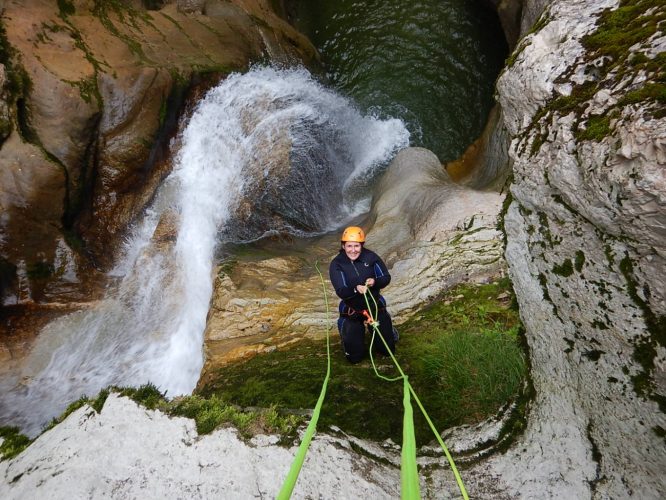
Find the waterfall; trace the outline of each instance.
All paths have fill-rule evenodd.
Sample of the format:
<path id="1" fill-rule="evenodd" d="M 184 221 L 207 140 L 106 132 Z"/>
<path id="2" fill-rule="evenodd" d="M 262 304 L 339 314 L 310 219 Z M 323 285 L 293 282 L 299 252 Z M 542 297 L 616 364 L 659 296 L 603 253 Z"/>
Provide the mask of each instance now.
<path id="1" fill-rule="evenodd" d="M 232 74 L 203 98 L 179 137 L 173 170 L 156 194 L 154 201 L 127 237 L 121 257 L 110 274 L 111 283 L 103 300 L 86 309 L 57 319 L 43 329 L 19 371 L 0 381 L 0 425 L 18 425 L 31 436 L 80 395 L 92 396 L 108 385 L 133 386 L 151 382 L 170 396 L 191 393 L 197 382 L 203 362 L 202 350 L 203 336 L 212 288 L 215 248 L 223 239 L 248 240 L 280 230 L 304 234 L 325 231 L 368 206 L 368 187 L 377 173 L 398 150 L 408 145 L 409 135 L 401 120 L 362 116 L 349 100 L 321 86 L 305 70 L 256 67 L 246 74 Z"/>

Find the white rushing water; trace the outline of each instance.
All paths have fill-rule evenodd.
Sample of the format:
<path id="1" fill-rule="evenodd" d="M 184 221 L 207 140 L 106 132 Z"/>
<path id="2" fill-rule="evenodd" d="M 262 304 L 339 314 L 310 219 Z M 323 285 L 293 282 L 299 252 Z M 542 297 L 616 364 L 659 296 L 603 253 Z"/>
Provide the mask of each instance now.
<path id="1" fill-rule="evenodd" d="M 332 227 L 369 198 L 358 189 L 401 148 L 407 145 L 410 137 L 402 122 L 361 116 L 349 101 L 316 83 L 305 70 L 280 70 L 260 66 L 243 75 L 231 75 L 202 99 L 181 135 L 173 171 L 160 188 L 153 203 L 127 239 L 123 255 L 111 273 L 113 281 L 104 299 L 87 309 L 56 320 L 43 329 L 21 371 L 0 382 L 0 424 L 19 425 L 32 436 L 70 402 L 83 395 L 93 396 L 109 384 L 135 386 L 150 382 L 170 396 L 192 392 L 197 382 L 203 362 L 202 352 L 203 334 L 211 295 L 215 248 L 223 237 L 256 238 L 267 232 L 291 227 L 300 218 L 309 219 L 309 227 L 316 231 Z M 252 213 L 286 213 L 273 228 L 260 219 L 244 221 L 236 210 L 241 200 L 254 202 Z M 284 144 L 288 146 L 289 172 L 284 171 Z M 239 234 L 228 230 L 239 225 L 245 229 Z"/>

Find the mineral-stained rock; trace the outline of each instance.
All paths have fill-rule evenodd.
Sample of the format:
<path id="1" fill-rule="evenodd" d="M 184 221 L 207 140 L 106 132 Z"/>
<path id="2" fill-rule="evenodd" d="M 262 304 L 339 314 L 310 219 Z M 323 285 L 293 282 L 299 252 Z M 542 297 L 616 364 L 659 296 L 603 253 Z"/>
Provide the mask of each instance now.
<path id="1" fill-rule="evenodd" d="M 0 246 L 3 250 L 3 256 L 8 264 L 23 272 L 14 279 L 10 279 L 14 286 L 0 290 L 2 303 L 11 304 L 40 298 L 40 290 L 33 290 L 36 283 L 32 283 L 31 276 L 44 279 L 50 274 L 57 244 L 57 240 L 60 236 L 60 216 L 65 196 L 65 174 L 62 168 L 53 163 L 46 161 L 40 149 L 21 140 L 18 133 L 13 131 L 0 150 Z M 19 241 L 15 241 L 10 238 L 17 234 L 23 235 Z"/>
<path id="2" fill-rule="evenodd" d="M 146 11 L 142 1 L 118 2 L 16 0 L 3 3 L 2 20 L 7 46 L 4 51 L 10 58 L 0 70 L 0 138 L 5 138 L 0 155 L 2 213 L 0 247 L 4 273 L 37 266 L 44 271 L 54 267 L 55 249 L 60 241 L 75 242 L 73 248 L 84 265 L 109 266 L 120 235 L 151 198 L 159 182 L 168 172 L 170 162 L 158 161 L 176 127 L 186 91 L 203 74 L 217 74 L 218 79 L 233 70 L 242 70 L 267 52 L 283 62 L 312 62 L 316 52 L 308 42 L 260 0 L 225 2 L 148 2 L 152 10 Z M 2 296 L 14 300 L 48 300 L 48 293 L 17 297 L 18 274 L 3 280 Z M 33 282 L 33 272 L 22 277 L 30 289 L 40 288 L 59 277 L 40 272 L 40 284 Z"/>

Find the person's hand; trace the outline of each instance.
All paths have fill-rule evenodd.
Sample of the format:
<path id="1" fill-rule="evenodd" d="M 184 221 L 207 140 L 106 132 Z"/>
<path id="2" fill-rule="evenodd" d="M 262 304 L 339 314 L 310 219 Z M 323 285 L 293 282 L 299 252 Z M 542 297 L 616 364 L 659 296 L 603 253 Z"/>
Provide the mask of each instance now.
<path id="1" fill-rule="evenodd" d="M 356 289 L 359 293 L 364 294 L 367 292 L 368 288 L 367 286 L 363 285 L 358 285 L 357 284 Z"/>
<path id="2" fill-rule="evenodd" d="M 374 286 L 375 282 L 374 278 L 368 278 L 365 283 L 366 286 L 369 287 L 370 287 Z"/>

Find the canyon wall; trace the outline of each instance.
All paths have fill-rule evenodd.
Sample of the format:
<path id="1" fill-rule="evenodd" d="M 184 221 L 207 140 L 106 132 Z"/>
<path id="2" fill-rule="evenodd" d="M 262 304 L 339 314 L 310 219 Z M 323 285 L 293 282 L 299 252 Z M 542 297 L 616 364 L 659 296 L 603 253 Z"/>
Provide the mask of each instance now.
<path id="1" fill-rule="evenodd" d="M 113 261 L 114 251 L 129 222 L 144 208 L 170 167 L 164 158 L 188 96 L 195 102 L 198 89 L 208 87 L 233 70 L 245 70 L 252 61 L 311 62 L 316 58 L 314 47 L 261 0 L 149 2 L 107 2 L 91 0 L 10 0 L 3 3 L 0 62 L 0 305 L 90 298 L 90 290 L 81 283 L 97 269 L 107 269 Z"/>
<path id="2" fill-rule="evenodd" d="M 526 330 L 535 396 L 530 405 L 526 431 L 507 454 L 492 459 L 479 470 L 492 471 L 512 496 L 560 498 L 658 498 L 664 490 L 666 385 L 666 123 L 664 108 L 665 9 L 653 1 L 554 1 L 518 45 L 497 83 L 497 96 L 511 140 L 508 152 L 513 166 L 509 203 L 503 222 L 507 238 L 506 257 Z"/>

